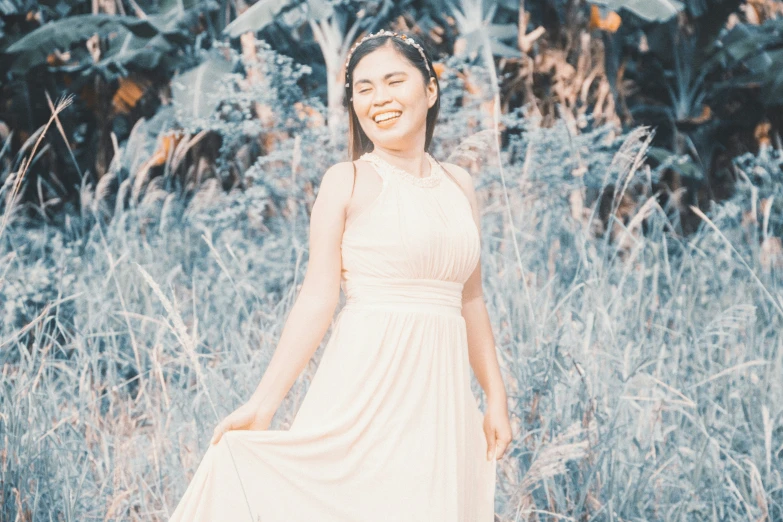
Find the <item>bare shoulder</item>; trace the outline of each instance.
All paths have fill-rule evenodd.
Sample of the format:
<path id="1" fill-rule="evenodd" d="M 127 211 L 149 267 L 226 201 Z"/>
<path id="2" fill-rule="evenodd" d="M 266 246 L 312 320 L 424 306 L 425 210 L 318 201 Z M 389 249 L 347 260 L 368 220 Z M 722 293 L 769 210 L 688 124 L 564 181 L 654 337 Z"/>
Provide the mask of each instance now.
<path id="1" fill-rule="evenodd" d="M 442 164 L 454 177 L 458 182 L 467 195 L 472 195 L 474 191 L 473 180 L 472 175 L 467 170 L 460 166 L 452 163 L 442 162 Z"/>
<path id="2" fill-rule="evenodd" d="M 319 224 L 327 224 L 331 228 L 337 229 L 340 220 L 344 220 L 351 196 L 353 177 L 353 167 L 351 162 L 339 162 L 328 168 L 322 176 L 312 208 L 310 219 L 312 223 L 316 223 L 314 230 L 318 229 Z"/>
<path id="3" fill-rule="evenodd" d="M 319 193 L 326 193 L 337 200 L 347 202 L 353 182 L 354 171 L 354 167 L 350 161 L 343 161 L 335 164 L 329 167 L 325 172 L 322 177 L 318 191 Z"/>
<path id="4" fill-rule="evenodd" d="M 346 181 L 350 184 L 352 181 L 354 167 L 351 161 L 344 161 L 343 162 L 339 162 L 329 167 L 325 172 L 322 178 L 321 184 L 325 183 L 338 184 Z"/>

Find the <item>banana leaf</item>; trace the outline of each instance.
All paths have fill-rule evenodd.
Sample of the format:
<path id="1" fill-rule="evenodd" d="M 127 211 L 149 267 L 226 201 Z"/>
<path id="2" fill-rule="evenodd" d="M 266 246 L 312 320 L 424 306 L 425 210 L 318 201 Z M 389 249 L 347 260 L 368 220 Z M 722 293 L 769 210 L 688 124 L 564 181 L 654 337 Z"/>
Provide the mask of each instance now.
<path id="1" fill-rule="evenodd" d="M 164 77 L 183 65 L 183 59 L 178 51 L 183 47 L 180 36 L 173 32 L 168 35 L 158 34 L 150 38 L 141 38 L 121 27 L 108 38 L 107 46 L 97 64 L 84 46 L 75 48 L 71 52 L 71 58 L 66 65 L 49 67 L 49 71 L 69 74 L 70 79 L 69 90 L 76 92 L 86 85 L 89 86 L 95 76 L 99 76 L 110 82 L 126 76 L 131 72 L 142 72 Z"/>
<path id="2" fill-rule="evenodd" d="M 226 26 L 222 33 L 233 38 L 237 37 L 246 32 L 256 32 L 261 30 L 273 22 L 277 16 L 283 9 L 292 4 L 292 0 L 259 0 Z"/>
<path id="3" fill-rule="evenodd" d="M 677 0 L 589 0 L 590 3 L 615 12 L 625 10 L 647 22 L 664 22 L 669 20 L 675 16 L 686 7 L 684 4 Z"/>
<path id="4" fill-rule="evenodd" d="M 96 33 L 101 34 L 125 29 L 135 36 L 148 40 L 159 34 L 158 29 L 148 21 L 129 16 L 99 15 L 78 15 L 64 19 L 45 24 L 12 44 L 2 53 L 4 68 L 7 66 L 9 74 L 21 76 L 34 67 L 47 63 L 48 56 L 56 49 L 67 52 L 74 45 L 84 42 Z"/>
<path id="5" fill-rule="evenodd" d="M 172 78 L 171 83 L 172 100 L 177 110 L 182 111 L 185 115 L 197 118 L 207 118 L 215 108 L 217 103 L 213 96 L 218 92 L 219 86 L 223 84 L 232 70 L 232 64 L 227 60 L 219 56 L 211 56 L 198 66 L 176 76 Z"/>
<path id="6" fill-rule="evenodd" d="M 199 26 L 199 18 L 206 12 L 216 11 L 220 9 L 220 5 L 215 0 L 161 0 L 159 8 L 158 14 L 148 15 L 147 19 L 158 28 L 159 31 L 165 34 L 187 31 L 191 27 Z"/>
<path id="7" fill-rule="evenodd" d="M 501 39 L 506 39 L 517 36 L 516 31 L 512 36 L 509 30 L 509 24 L 497 25 L 499 24 L 491 24 L 469 32 L 464 35 L 466 41 L 465 54 L 470 55 L 479 50 L 485 41 L 488 41 L 491 49 L 494 56 L 499 56 L 507 58 L 520 58 L 522 55 L 521 51 L 515 46 L 513 47 L 502 42 Z"/>
<path id="8" fill-rule="evenodd" d="M 759 89 L 761 102 L 766 106 L 780 106 L 783 102 L 783 19 L 768 19 L 762 25 L 738 24 L 716 42 L 713 54 L 710 59 L 710 65 L 718 64 L 726 70 L 733 72 L 732 79 L 715 84 L 715 89 Z"/>

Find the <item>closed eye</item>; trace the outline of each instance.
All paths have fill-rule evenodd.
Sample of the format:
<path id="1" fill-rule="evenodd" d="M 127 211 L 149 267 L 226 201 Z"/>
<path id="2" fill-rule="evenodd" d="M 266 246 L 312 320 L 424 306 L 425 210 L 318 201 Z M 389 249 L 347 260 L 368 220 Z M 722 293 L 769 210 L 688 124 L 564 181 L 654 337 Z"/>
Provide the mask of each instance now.
<path id="1" fill-rule="evenodd" d="M 399 83 L 403 83 L 405 81 L 403 80 L 400 80 L 392 82 L 391 81 L 390 85 L 394 85 Z M 363 94 L 370 91 L 368 90 L 370 89 L 365 89 L 361 91 L 358 91 L 359 94 Z"/>

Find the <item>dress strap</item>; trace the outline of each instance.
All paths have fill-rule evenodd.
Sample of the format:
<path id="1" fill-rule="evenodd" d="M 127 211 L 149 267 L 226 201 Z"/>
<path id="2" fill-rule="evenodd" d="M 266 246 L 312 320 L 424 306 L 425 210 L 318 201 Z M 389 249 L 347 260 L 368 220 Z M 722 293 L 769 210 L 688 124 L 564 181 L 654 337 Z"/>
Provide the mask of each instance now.
<path id="1" fill-rule="evenodd" d="M 366 161 L 372 164 L 377 174 L 381 177 L 382 181 L 382 191 L 385 189 L 388 183 L 389 179 L 393 177 L 391 172 L 388 171 L 386 163 L 382 161 L 375 155 L 369 152 L 362 154 L 362 156 L 358 159 Z"/>

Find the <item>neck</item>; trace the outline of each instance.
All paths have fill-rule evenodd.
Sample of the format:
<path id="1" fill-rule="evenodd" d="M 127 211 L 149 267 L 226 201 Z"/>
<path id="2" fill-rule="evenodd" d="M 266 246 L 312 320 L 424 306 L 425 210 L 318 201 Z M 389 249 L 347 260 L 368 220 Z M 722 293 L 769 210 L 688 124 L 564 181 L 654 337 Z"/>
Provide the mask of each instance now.
<path id="1" fill-rule="evenodd" d="M 415 176 L 422 177 L 426 177 L 430 175 L 430 165 L 425 151 L 395 151 L 383 149 L 375 146 L 372 152 L 389 163 Z"/>

